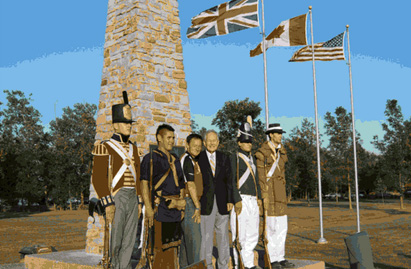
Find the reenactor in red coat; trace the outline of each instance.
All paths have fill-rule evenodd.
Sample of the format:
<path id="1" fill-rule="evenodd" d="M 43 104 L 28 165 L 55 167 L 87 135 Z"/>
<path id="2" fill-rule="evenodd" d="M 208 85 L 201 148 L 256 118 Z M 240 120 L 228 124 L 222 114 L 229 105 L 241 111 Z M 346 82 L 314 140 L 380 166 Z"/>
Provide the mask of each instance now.
<path id="1" fill-rule="evenodd" d="M 137 146 L 129 140 L 131 132 L 132 117 L 131 116 L 131 107 L 128 103 L 127 93 L 123 91 L 124 104 L 120 104 L 112 106 L 112 120 L 114 132 L 111 138 L 95 145 L 93 152 L 93 166 L 91 182 L 103 207 L 105 208 L 106 218 L 106 222 L 112 224 L 110 250 L 111 268 L 131 268 L 131 257 L 137 233 L 138 220 L 142 203 L 139 180 L 140 176 L 140 162 Z"/>

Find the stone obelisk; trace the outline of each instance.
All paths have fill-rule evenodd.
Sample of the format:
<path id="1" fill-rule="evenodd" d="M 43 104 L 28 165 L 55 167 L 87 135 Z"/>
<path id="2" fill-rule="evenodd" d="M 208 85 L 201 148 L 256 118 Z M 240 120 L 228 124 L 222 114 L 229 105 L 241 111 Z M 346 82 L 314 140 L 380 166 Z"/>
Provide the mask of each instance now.
<path id="1" fill-rule="evenodd" d="M 176 130 L 177 138 L 177 145 L 183 145 L 184 139 L 191 131 L 189 101 L 185 76 L 180 31 L 179 13 L 177 0 L 109 0 L 104 49 L 104 62 L 102 75 L 97 124 L 96 141 L 109 139 L 113 131 L 111 121 L 111 105 L 122 103 L 122 91 L 127 90 L 132 111 L 132 118 L 137 121 L 133 124 L 133 132 L 130 139 L 135 142 L 144 153 L 148 153 L 149 145 L 156 143 L 155 132 L 158 126 L 163 123 L 170 124 Z M 95 215 L 95 223 L 90 216 L 88 223 L 86 253 L 103 253 L 103 235 L 104 219 Z M 97 197 L 91 185 L 90 190 L 90 198 Z"/>

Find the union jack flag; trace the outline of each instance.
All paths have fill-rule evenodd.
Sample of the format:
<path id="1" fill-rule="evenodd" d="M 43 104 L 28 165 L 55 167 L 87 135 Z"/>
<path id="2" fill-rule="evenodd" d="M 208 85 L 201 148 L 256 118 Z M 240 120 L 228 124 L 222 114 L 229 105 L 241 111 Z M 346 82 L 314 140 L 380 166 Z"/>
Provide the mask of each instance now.
<path id="1" fill-rule="evenodd" d="M 187 37 L 191 39 L 197 39 L 209 37 L 211 36 L 222 35 L 245 29 L 256 27 L 258 26 L 258 0 L 231 0 L 233 1 L 226 2 L 202 12 L 198 15 L 192 18 L 192 24 L 187 31 Z"/>

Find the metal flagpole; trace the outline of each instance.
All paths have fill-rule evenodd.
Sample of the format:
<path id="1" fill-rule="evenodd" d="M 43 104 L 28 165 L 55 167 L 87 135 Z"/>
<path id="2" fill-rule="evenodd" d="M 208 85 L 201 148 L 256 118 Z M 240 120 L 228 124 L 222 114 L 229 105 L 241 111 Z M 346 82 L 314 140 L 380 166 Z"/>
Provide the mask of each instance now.
<path id="1" fill-rule="evenodd" d="M 350 84 L 351 106 L 352 125 L 353 141 L 353 145 L 355 176 L 355 180 L 356 200 L 357 222 L 357 231 L 359 234 L 360 230 L 360 224 L 359 203 L 359 196 L 358 183 L 357 162 L 356 140 L 355 121 L 353 99 L 352 75 L 351 68 L 350 50 L 349 33 L 349 25 L 346 25 L 347 40 L 348 50 L 348 56 L 349 76 Z"/>
<path id="2" fill-rule="evenodd" d="M 265 33 L 265 29 L 264 10 L 264 0 L 261 0 L 262 8 L 262 34 L 263 38 L 262 45 L 263 54 L 264 68 L 264 79 L 265 99 L 265 113 L 266 125 L 266 129 L 268 129 L 269 123 L 269 118 L 268 103 L 268 99 L 267 80 L 267 71 L 266 64 L 267 66 L 266 57 L 266 52 Z"/>
<path id="3" fill-rule="evenodd" d="M 320 235 L 321 235 L 317 243 L 322 244 L 327 243 L 327 240 L 324 238 L 323 233 L 323 224 L 322 203 L 322 199 L 321 178 L 321 174 L 320 151 L 319 136 L 318 119 L 317 100 L 316 81 L 315 68 L 314 45 L 313 32 L 312 13 L 311 8 L 312 10 L 312 6 L 309 6 L 310 19 L 311 31 L 312 55 L 313 73 L 313 77 L 314 99 L 315 110 L 316 132 L 317 155 L 318 178 L 319 198 L 319 203 L 320 225 Z"/>

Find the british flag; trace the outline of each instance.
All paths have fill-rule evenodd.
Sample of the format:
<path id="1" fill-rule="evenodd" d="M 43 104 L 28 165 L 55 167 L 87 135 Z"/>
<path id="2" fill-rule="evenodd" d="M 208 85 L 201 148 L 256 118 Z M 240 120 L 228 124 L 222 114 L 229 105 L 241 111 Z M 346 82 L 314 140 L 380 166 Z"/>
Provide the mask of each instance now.
<path id="1" fill-rule="evenodd" d="M 258 26 L 258 4 L 259 0 L 232 0 L 209 9 L 192 18 L 192 24 L 187 31 L 187 37 L 191 39 L 197 39 L 209 37 L 211 36 L 222 35 L 245 29 L 256 27 Z"/>

